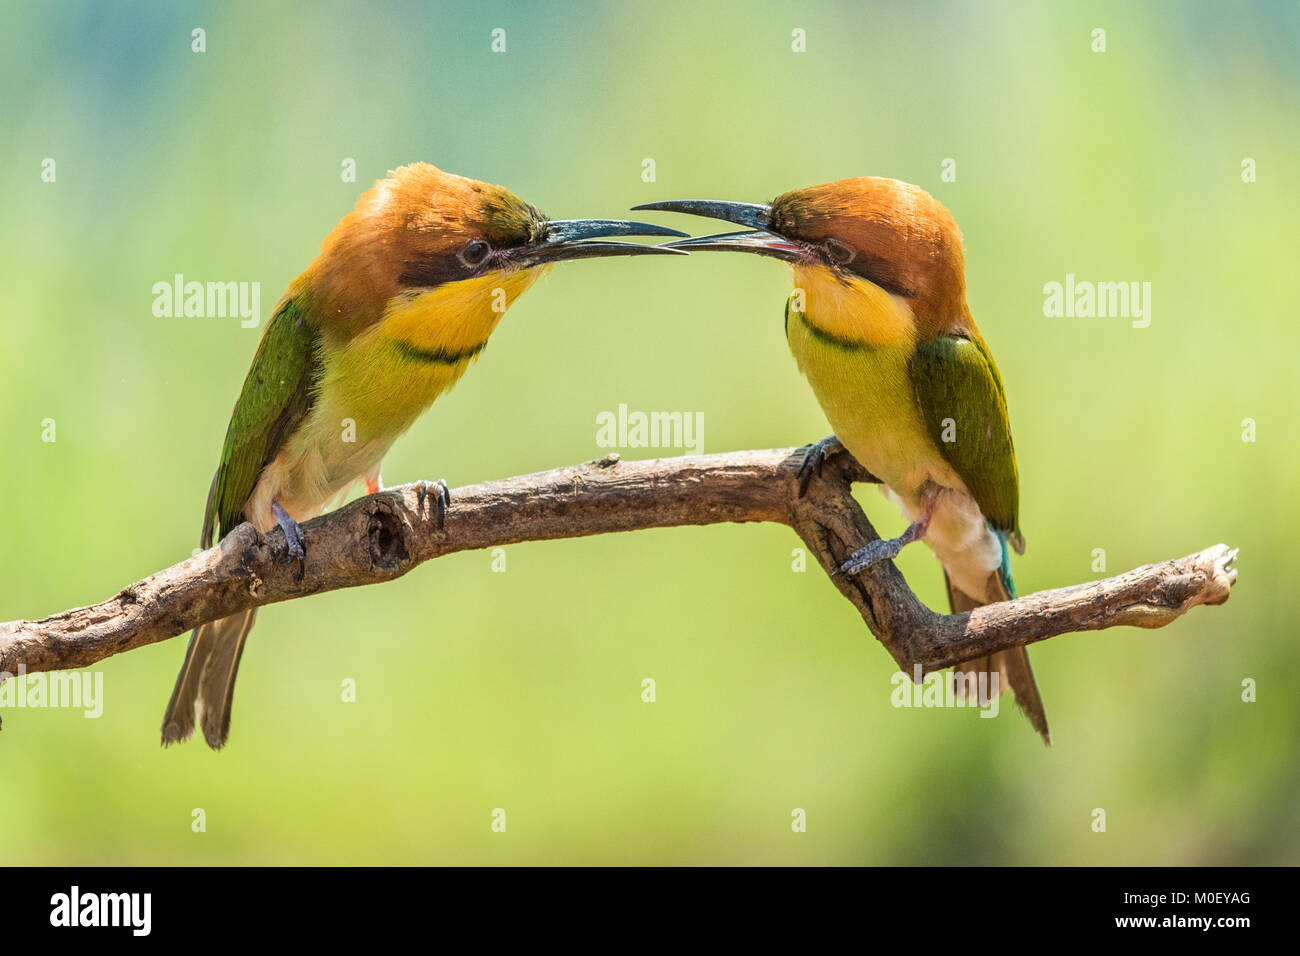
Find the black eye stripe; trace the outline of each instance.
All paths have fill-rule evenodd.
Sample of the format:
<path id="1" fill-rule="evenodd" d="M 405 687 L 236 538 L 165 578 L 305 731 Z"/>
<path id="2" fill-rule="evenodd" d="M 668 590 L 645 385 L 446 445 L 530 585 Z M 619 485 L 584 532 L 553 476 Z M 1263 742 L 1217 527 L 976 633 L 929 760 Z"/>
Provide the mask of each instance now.
<path id="1" fill-rule="evenodd" d="M 437 256 L 405 261 L 398 280 L 402 287 L 429 288 L 467 277 L 465 266 L 454 256 Z"/>
<path id="2" fill-rule="evenodd" d="M 916 298 L 917 291 L 883 275 L 879 269 L 872 269 L 869 263 L 863 263 L 856 261 L 845 267 L 850 271 L 855 273 L 867 279 L 877 286 L 892 294 L 905 298 Z"/>
<path id="3" fill-rule="evenodd" d="M 826 243 L 828 253 L 835 264 L 841 268 L 864 278 L 889 293 L 905 298 L 915 298 L 917 294 L 916 290 L 905 285 L 897 278 L 896 271 L 883 261 L 868 255 L 859 255 L 850 247 L 836 240 L 831 240 Z M 834 258 L 835 246 L 848 252 L 851 258 L 846 261 Z"/>
<path id="4" fill-rule="evenodd" d="M 492 253 L 492 247 L 487 241 L 475 239 L 469 242 L 455 255 L 439 255 L 407 260 L 398 276 L 399 285 L 405 288 L 431 288 L 442 284 L 467 278 L 471 273 L 488 260 Z"/>

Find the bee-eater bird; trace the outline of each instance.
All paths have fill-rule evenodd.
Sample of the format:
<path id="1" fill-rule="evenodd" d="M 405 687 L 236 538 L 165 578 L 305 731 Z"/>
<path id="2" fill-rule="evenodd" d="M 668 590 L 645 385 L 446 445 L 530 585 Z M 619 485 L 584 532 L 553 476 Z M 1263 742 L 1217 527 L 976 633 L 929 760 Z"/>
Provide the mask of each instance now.
<path id="1" fill-rule="evenodd" d="M 365 193 L 323 242 L 321 253 L 288 289 L 267 324 L 233 412 L 204 512 L 200 544 L 205 548 L 245 520 L 264 533 L 278 525 L 285 533 L 291 557 L 303 558 L 304 540 L 297 523 L 316 514 L 361 481 L 370 494 L 381 489 L 380 463 L 391 445 L 439 395 L 451 388 L 483 350 L 506 309 L 556 262 L 595 257 L 681 253 L 655 246 L 601 240 L 614 236 L 686 236 L 674 229 L 623 220 L 550 220 L 506 189 L 443 172 L 430 164 L 418 163 L 398 169 Z M 195 628 L 163 719 L 163 745 L 190 738 L 198 721 L 209 746 L 218 750 L 227 740 L 235 675 L 255 614 L 252 609 Z M 440 521 L 450 500 L 442 480 L 420 485 L 421 505 L 431 491 Z"/>
<path id="2" fill-rule="evenodd" d="M 961 236 L 949 211 L 920 187 L 894 180 L 863 177 L 787 192 L 768 205 L 704 200 L 675 200 L 634 207 L 701 215 L 747 226 L 749 230 L 668 243 L 671 248 L 745 252 L 784 260 L 792 270 L 795 289 L 785 308 L 785 333 L 799 370 L 806 376 L 840 443 L 876 477 L 912 523 L 899 538 L 874 541 L 851 556 L 840 569 L 847 574 L 897 554 L 906 543 L 923 538 L 942 563 L 953 612 L 1015 597 L 1007 546 L 1024 553 L 1018 513 L 1018 475 L 1002 379 L 967 306 Z M 1000 691 L 1010 687 L 1036 730 L 1050 743 L 1047 721 L 1025 648 L 1019 647 L 958 666 L 965 674 L 997 673 Z M 815 446 L 806 464 L 817 466 L 829 439 Z"/>

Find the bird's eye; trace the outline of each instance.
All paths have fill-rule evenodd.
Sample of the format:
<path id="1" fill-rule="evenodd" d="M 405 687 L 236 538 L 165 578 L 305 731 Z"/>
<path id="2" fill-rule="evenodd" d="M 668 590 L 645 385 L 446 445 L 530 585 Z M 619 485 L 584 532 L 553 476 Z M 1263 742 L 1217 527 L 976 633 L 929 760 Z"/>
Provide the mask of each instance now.
<path id="1" fill-rule="evenodd" d="M 487 242 L 476 239 L 467 244 L 460 255 L 461 260 L 468 266 L 476 266 L 482 264 L 488 257 L 490 248 Z"/>
<path id="2" fill-rule="evenodd" d="M 852 261 L 855 256 L 854 250 L 847 245 L 834 239 L 826 240 L 825 246 L 828 255 L 832 262 L 839 265 L 843 265 Z"/>

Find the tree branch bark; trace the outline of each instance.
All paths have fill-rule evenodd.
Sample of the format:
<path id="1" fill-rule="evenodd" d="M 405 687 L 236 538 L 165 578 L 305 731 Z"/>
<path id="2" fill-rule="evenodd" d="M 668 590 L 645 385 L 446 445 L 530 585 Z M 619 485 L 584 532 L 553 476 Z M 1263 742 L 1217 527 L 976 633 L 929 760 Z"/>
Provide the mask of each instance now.
<path id="1" fill-rule="evenodd" d="M 184 633 L 199 624 L 248 608 L 399 578 L 423 562 L 455 552 L 534 541 L 674 526 L 763 521 L 790 525 L 829 574 L 855 549 L 878 537 L 850 492 L 853 481 L 874 481 L 842 448 L 832 450 L 800 495 L 799 472 L 808 448 L 754 451 L 626 462 L 613 455 L 586 464 L 455 489 L 442 527 L 429 502 L 422 508 L 414 485 L 369 495 L 305 524 L 306 561 L 290 563 L 284 535 L 277 529 L 264 536 L 244 523 L 213 548 L 128 586 L 106 602 L 57 614 L 41 620 L 0 623 L 0 673 L 9 674 L 80 667 Z M 1001 650 L 1067 633 L 1127 625 L 1155 628 L 1169 623 L 1195 606 L 1225 602 L 1236 579 L 1235 552 L 1218 545 L 1185 557 L 1141 567 L 1112 578 L 1034 594 L 960 614 L 937 614 L 919 602 L 891 561 L 884 561 L 854 576 L 830 576 L 899 666 L 910 673 L 916 663 L 926 672 Z"/>

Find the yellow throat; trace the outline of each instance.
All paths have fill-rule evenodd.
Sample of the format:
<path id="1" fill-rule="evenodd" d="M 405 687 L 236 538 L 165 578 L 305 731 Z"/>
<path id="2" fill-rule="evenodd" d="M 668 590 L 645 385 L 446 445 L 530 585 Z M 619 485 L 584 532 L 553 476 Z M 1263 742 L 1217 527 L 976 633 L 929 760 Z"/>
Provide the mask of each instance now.
<path id="1" fill-rule="evenodd" d="M 791 267 L 795 289 L 791 303 L 795 311 L 802 312 L 808 325 L 814 330 L 834 339 L 877 347 L 897 346 L 911 343 L 915 337 L 916 328 L 914 316 L 906 300 L 886 291 L 865 278 L 837 272 L 823 265 L 799 263 Z"/>

